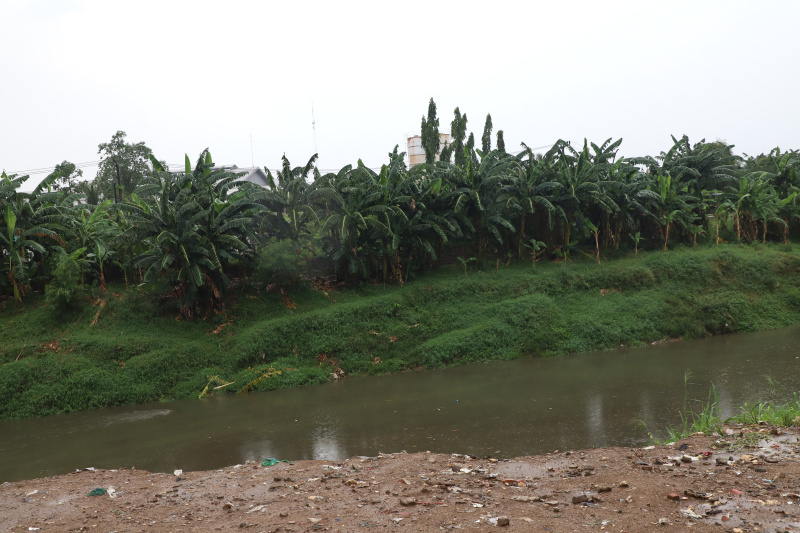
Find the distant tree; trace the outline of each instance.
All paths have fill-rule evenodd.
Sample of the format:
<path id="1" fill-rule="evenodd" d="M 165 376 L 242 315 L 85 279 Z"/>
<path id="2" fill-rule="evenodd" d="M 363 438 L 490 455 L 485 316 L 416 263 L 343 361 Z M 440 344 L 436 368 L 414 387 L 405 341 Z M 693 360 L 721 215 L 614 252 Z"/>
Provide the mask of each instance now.
<path id="1" fill-rule="evenodd" d="M 439 160 L 445 162 L 450 163 L 452 152 L 453 152 L 452 143 L 448 144 L 446 143 L 442 148 L 439 156 Z"/>
<path id="2" fill-rule="evenodd" d="M 501 153 L 506 153 L 504 139 L 503 134 L 503 130 L 498 130 L 496 135 L 497 137 L 497 151 Z"/>
<path id="3" fill-rule="evenodd" d="M 93 205 L 98 205 L 101 200 L 101 194 L 95 181 L 80 181 L 75 184 L 74 192 L 81 193 L 85 195 L 84 199 L 86 204 Z"/>
<path id="4" fill-rule="evenodd" d="M 98 152 L 102 157 L 95 180 L 98 189 L 104 198 L 115 199 L 115 190 L 119 189 L 117 200 L 122 201 L 123 196 L 130 195 L 145 178 L 152 176 L 153 172 L 149 163 L 152 150 L 142 142 L 131 144 L 125 141 L 127 134 L 123 131 L 116 131 L 110 142 L 98 144 Z M 119 169 L 119 184 L 117 176 L 117 165 Z"/>
<path id="5" fill-rule="evenodd" d="M 456 166 L 462 167 L 466 164 L 466 159 L 464 155 L 464 151 L 466 136 L 467 116 L 465 112 L 462 116 L 459 109 L 457 106 L 454 111 L 454 118 L 451 124 L 452 149 L 454 153 L 454 162 Z"/>
<path id="6" fill-rule="evenodd" d="M 76 168 L 76 165 L 68 161 L 64 160 L 63 162 L 55 166 L 54 170 L 58 172 L 60 176 L 53 182 L 53 189 L 70 193 L 75 192 L 78 178 L 83 177 L 83 170 Z"/>
<path id="7" fill-rule="evenodd" d="M 474 134 L 470 132 L 465 148 L 466 152 L 465 153 L 471 161 L 476 161 L 475 146 L 475 141 Z M 465 164 L 466 166 L 466 161 Z"/>
<path id="8" fill-rule="evenodd" d="M 439 121 L 437 117 L 436 105 L 432 97 L 429 103 L 427 118 L 423 115 L 421 125 L 421 131 L 422 145 L 426 155 L 426 163 L 431 164 L 433 163 L 436 155 L 439 151 Z"/>
<path id="9" fill-rule="evenodd" d="M 491 144 L 492 122 L 491 115 L 487 114 L 483 133 L 482 138 L 482 152 L 487 153 L 491 151 Z"/>

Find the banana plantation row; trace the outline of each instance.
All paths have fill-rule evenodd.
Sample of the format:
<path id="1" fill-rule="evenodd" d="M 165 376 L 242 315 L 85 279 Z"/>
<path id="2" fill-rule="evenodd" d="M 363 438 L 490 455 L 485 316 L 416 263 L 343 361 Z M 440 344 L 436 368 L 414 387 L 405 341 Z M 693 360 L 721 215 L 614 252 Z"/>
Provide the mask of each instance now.
<path id="1" fill-rule="evenodd" d="M 0 234 L 0 255 L 7 268 L 0 280 L 0 295 L 22 302 L 29 290 L 44 290 L 49 300 L 61 306 L 76 305 L 88 285 L 103 293 L 108 276 L 133 284 L 155 284 L 186 317 L 207 312 L 223 300 L 233 277 L 257 275 L 267 282 L 297 278 L 302 272 L 329 272 L 348 282 L 368 280 L 402 284 L 410 276 L 445 262 L 472 261 L 564 259 L 575 253 L 591 253 L 599 262 L 601 250 L 664 248 L 674 243 L 782 241 L 797 230 L 800 152 L 778 150 L 747 159 L 733 154 L 732 147 L 720 142 L 691 144 L 685 135 L 657 157 L 617 158 L 621 140 L 578 147 L 560 140 L 544 154 L 536 154 L 524 144 L 522 153 L 511 155 L 503 149 L 475 150 L 469 145 L 461 148 L 455 164 L 445 159 L 408 169 L 397 146 L 377 173 L 360 162 L 324 176 L 315 168 L 316 155 L 306 165 L 292 168 L 287 159 L 265 188 L 242 180 L 235 173 L 217 169 L 206 149 L 193 167 L 187 155 L 184 172 L 170 172 L 151 154 L 149 177 L 112 199 L 68 187 L 56 190 L 60 172 L 52 173 L 30 194 L 18 190 L 27 177 L 1 175 L 0 206 L 5 228 Z"/>

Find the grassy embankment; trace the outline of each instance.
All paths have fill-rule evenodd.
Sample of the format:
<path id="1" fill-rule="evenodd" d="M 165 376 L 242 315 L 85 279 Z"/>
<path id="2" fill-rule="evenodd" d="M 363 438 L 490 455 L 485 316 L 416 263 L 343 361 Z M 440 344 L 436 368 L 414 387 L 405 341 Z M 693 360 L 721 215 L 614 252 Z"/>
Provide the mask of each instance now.
<path id="1" fill-rule="evenodd" d="M 401 287 L 372 286 L 327 293 L 308 287 L 295 287 L 288 294 L 297 308 L 286 307 L 282 294 L 244 285 L 226 315 L 189 323 L 163 314 L 150 294 L 133 290 L 107 297 L 105 307 L 91 306 L 64 316 L 34 297 L 21 307 L 8 300 L 0 305 L 0 418 L 11 419 L 147 401 L 198 397 L 213 375 L 230 384 L 215 393 L 236 393 L 266 373 L 250 390 L 265 390 L 326 381 L 338 367 L 348 374 L 368 374 L 526 356 L 544 356 L 636 345 L 661 339 L 776 328 L 800 322 L 800 255 L 781 245 L 730 246 L 645 253 L 596 264 L 588 261 L 539 265 L 534 269 L 524 263 L 482 271 L 444 268 Z"/>

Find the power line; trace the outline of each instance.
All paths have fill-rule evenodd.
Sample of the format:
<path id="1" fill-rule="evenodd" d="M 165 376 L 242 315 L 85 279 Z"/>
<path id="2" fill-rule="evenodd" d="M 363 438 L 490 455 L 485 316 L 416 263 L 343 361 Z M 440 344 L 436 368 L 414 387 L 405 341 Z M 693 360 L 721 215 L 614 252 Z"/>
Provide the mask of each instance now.
<path id="1" fill-rule="evenodd" d="M 28 175 L 33 175 L 37 174 L 50 173 L 54 171 L 56 164 L 55 166 L 23 170 L 19 170 L 7 172 L 7 174 Z M 92 161 L 79 163 L 75 164 L 75 167 L 81 169 L 85 168 L 89 168 L 97 166 L 103 160 Z"/>

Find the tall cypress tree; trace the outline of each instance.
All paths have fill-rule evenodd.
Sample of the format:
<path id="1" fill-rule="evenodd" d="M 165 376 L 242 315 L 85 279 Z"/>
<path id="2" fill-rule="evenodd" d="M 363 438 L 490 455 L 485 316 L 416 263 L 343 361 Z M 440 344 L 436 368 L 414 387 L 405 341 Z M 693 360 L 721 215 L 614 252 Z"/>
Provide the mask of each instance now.
<path id="1" fill-rule="evenodd" d="M 436 105 L 432 97 L 429 103 L 427 118 L 423 115 L 421 126 L 421 134 L 422 146 L 425 152 L 427 164 L 432 164 L 439 149 L 439 121 L 437 117 Z"/>
<path id="2" fill-rule="evenodd" d="M 464 167 L 466 160 L 464 153 L 464 144 L 466 137 L 467 116 L 465 112 L 462 116 L 459 109 L 457 106 L 454 111 L 454 118 L 451 124 L 451 134 L 453 141 L 454 162 L 456 166 Z"/>
<path id="3" fill-rule="evenodd" d="M 475 161 L 476 159 L 475 150 L 474 152 L 475 141 L 474 134 L 470 133 L 467 141 L 465 145 L 466 153 L 470 160 Z M 463 164 L 466 165 L 466 159 Z"/>
<path id="4" fill-rule="evenodd" d="M 491 149 L 491 142 L 492 124 L 491 115 L 487 114 L 486 120 L 482 137 L 482 151 L 487 154 Z"/>

